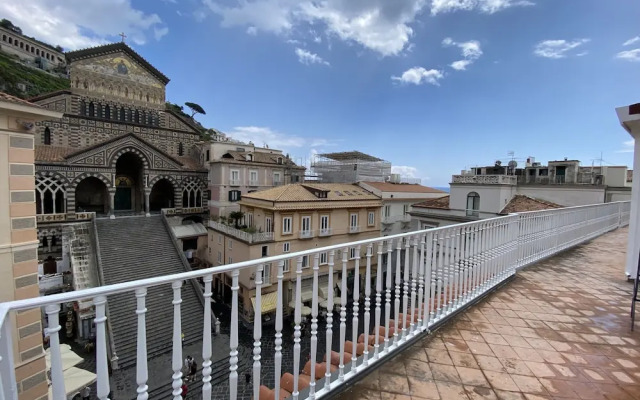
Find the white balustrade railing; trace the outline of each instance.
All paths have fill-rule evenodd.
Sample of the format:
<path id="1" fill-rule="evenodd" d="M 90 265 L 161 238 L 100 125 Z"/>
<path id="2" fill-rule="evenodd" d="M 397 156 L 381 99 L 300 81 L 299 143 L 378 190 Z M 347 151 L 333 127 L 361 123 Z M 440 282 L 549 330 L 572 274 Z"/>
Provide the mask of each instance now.
<path id="1" fill-rule="evenodd" d="M 628 224 L 630 205 L 627 201 L 515 214 L 461 224 L 348 243 L 206 269 L 0 304 L 0 400 L 17 400 L 14 366 L 13 335 L 16 312 L 42 307 L 48 317 L 51 358 L 51 389 L 55 399 L 67 398 L 60 350 L 58 314 L 62 303 L 92 300 L 96 310 L 96 354 L 97 398 L 105 400 L 110 392 L 107 352 L 107 297 L 117 293 L 128 293 L 136 303 L 135 314 L 125 321 L 111 321 L 112 324 L 137 322 L 137 359 L 135 385 L 138 399 L 147 399 L 149 372 L 147 362 L 146 338 L 150 330 L 167 328 L 146 326 L 148 288 L 162 285 L 171 286 L 174 297 L 161 300 L 173 308 L 171 364 L 164 366 L 171 374 L 171 382 L 167 382 L 166 397 L 181 399 L 182 365 L 181 287 L 186 280 L 202 278 L 204 289 L 202 356 L 202 399 L 210 400 L 212 396 L 212 375 L 211 292 L 213 278 L 221 273 L 224 281 L 231 282 L 229 341 L 228 399 L 238 398 L 239 374 L 251 371 L 253 398 L 259 398 L 266 373 L 263 369 L 265 357 L 274 362 L 275 399 L 285 390 L 279 386 L 281 374 L 292 373 L 291 395 L 294 399 L 323 397 L 346 382 L 354 379 L 367 369 L 387 359 L 516 273 L 517 269 Z M 246 300 L 240 289 L 240 275 L 255 275 L 255 304 L 253 312 L 253 351 L 239 352 L 239 324 L 240 302 Z M 309 374 L 303 380 L 301 372 L 305 358 L 301 347 L 303 302 L 303 264 L 312 266 Z M 263 291 L 272 289 L 275 285 L 267 285 L 264 267 L 277 264 L 275 323 L 268 334 L 262 323 Z M 294 337 L 283 337 L 284 308 L 292 300 L 295 304 L 293 315 Z M 294 266 L 294 299 L 287 299 L 289 282 L 285 278 L 284 264 Z M 319 308 L 327 309 L 325 329 L 318 329 Z M 293 354 L 293 371 L 284 370 L 283 356 Z M 266 351 L 262 344 L 267 334 L 274 337 L 274 348 Z M 324 353 L 326 357 L 325 374 L 317 372 Z M 334 304 L 339 305 L 339 324 L 335 323 Z M 317 346 L 323 334 L 327 346 L 323 350 Z M 334 281 L 340 284 L 340 294 L 334 296 Z M 340 336 L 339 346 L 333 346 L 335 334 Z M 242 365 L 248 365 L 249 370 L 238 370 Z"/>

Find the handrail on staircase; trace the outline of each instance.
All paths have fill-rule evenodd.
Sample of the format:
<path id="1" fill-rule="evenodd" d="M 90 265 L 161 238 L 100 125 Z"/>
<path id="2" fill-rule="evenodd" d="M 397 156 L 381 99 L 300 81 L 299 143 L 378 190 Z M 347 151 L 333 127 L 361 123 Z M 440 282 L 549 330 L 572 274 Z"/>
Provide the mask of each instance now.
<path id="1" fill-rule="evenodd" d="M 111 363 L 112 370 L 118 369 L 118 359 L 116 351 L 115 344 L 113 337 L 113 332 L 108 301 L 105 306 L 107 319 L 106 323 L 108 343 L 107 349 L 108 353 L 108 357 Z M 99 285 L 101 286 L 105 285 L 105 282 L 103 273 L 101 256 L 95 212 L 94 214 L 91 223 L 93 231 L 93 235 L 90 235 L 93 241 L 92 245 L 94 246 L 96 255 L 96 265 L 98 272 Z"/>
<path id="2" fill-rule="evenodd" d="M 182 262 L 184 269 L 188 272 L 193 271 L 187 259 L 179 245 L 178 240 L 173 231 L 171 227 L 165 214 L 161 212 L 161 217 L 164 225 L 175 248 Z M 197 285 L 197 281 L 195 279 L 191 279 L 190 282 L 195 292 L 203 307 L 205 306 L 204 303 L 205 299 L 201 288 Z M 215 333 L 219 335 L 220 329 L 220 322 L 215 313 L 211 309 L 211 313 L 214 323 L 215 329 Z"/>

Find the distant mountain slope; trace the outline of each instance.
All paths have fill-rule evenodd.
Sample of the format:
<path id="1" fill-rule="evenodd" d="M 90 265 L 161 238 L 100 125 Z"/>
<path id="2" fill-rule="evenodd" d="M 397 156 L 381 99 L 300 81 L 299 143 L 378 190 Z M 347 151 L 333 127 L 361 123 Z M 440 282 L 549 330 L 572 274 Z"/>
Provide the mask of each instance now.
<path id="1" fill-rule="evenodd" d="M 68 79 L 57 77 L 42 71 L 24 65 L 5 53 L 0 53 L 0 91 L 25 99 L 37 96 L 46 93 L 70 88 L 70 83 Z"/>

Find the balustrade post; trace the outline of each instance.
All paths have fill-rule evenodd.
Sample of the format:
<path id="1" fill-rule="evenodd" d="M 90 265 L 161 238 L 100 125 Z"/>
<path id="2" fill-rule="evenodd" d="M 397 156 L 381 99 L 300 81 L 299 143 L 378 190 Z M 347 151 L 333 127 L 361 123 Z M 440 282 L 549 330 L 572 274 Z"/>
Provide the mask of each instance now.
<path id="1" fill-rule="evenodd" d="M 354 263 L 354 276 L 353 299 L 352 328 L 352 362 L 351 371 L 357 371 L 357 346 L 359 314 L 359 299 L 360 295 L 359 290 L 359 284 L 360 252 L 361 248 L 359 244 L 355 249 L 356 253 Z"/>
<path id="2" fill-rule="evenodd" d="M 334 305 L 334 301 L 333 297 L 334 293 L 333 280 L 335 251 L 331 250 L 329 253 L 328 266 L 328 288 L 327 292 L 328 296 L 327 301 L 326 334 L 326 362 L 325 383 L 325 387 L 328 391 L 331 386 L 331 378 L 330 357 L 332 349 L 333 309 Z"/>
<path id="3" fill-rule="evenodd" d="M 340 320 L 340 352 L 339 375 L 339 381 L 344 382 L 344 357 L 345 347 L 346 325 L 346 314 L 347 292 L 347 260 L 348 248 L 344 248 L 342 254 L 342 264 L 341 287 L 341 297 Z"/>
<path id="4" fill-rule="evenodd" d="M 364 339 L 365 347 L 364 345 L 363 364 L 365 367 L 368 366 L 369 350 L 369 341 L 370 319 L 370 299 L 371 261 L 373 245 L 369 244 L 366 250 L 366 258 L 365 285 L 365 292 L 364 315 Z"/>
<path id="5" fill-rule="evenodd" d="M 438 321 L 442 316 L 442 300 L 443 294 L 442 290 L 443 282 L 443 276 L 444 272 L 443 268 L 444 240 L 444 235 L 443 231 L 439 231 L 437 235 L 437 252 L 438 250 L 437 256 L 436 279 L 436 315 L 435 317 Z"/>
<path id="6" fill-rule="evenodd" d="M 208 274 L 203 277 L 204 284 L 205 286 L 203 295 L 204 297 L 204 313 L 203 336 L 203 347 L 202 352 L 203 362 L 202 379 L 203 383 L 202 390 L 203 400 L 211 400 L 212 393 L 211 376 L 212 369 L 211 367 L 212 363 L 211 359 L 212 355 L 212 344 L 211 307 L 211 303 L 212 291 L 211 291 L 213 276 L 212 274 Z"/>
<path id="7" fill-rule="evenodd" d="M 173 372 L 172 376 L 173 400 L 182 400 L 182 386 L 182 339 L 181 316 L 181 302 L 182 304 L 181 293 L 182 281 L 172 281 L 173 298 L 172 302 L 173 308 L 173 330 L 172 353 L 172 368 Z"/>
<path id="8" fill-rule="evenodd" d="M 50 339 L 51 377 L 52 394 L 55 399 L 66 399 L 66 392 L 63 372 L 59 334 L 61 327 L 59 323 L 60 304 L 53 304 L 46 306 L 45 311 L 47 315 L 48 323 L 47 333 Z M 96 325 L 98 322 L 98 316 L 96 316 Z M 102 384 L 99 380 L 98 385 Z M 106 360 L 106 352 L 105 354 L 105 362 Z M 100 378 L 104 379 L 104 375 Z"/>
<path id="9" fill-rule="evenodd" d="M 461 230 L 460 226 L 455 228 L 454 257 L 454 282 L 453 305 L 454 309 L 456 309 L 460 306 L 461 294 L 461 261 L 462 263 L 461 254 Z"/>
<path id="10" fill-rule="evenodd" d="M 261 292 L 263 281 L 263 275 L 264 265 L 260 264 L 256 267 L 255 276 L 255 300 L 254 319 L 253 323 L 254 327 L 253 334 L 254 339 L 253 356 L 253 399 L 259 399 L 261 366 L 261 350 L 262 306 Z"/>
<path id="11" fill-rule="evenodd" d="M 313 269 L 312 295 L 311 332 L 311 336 L 310 340 L 311 350 L 310 360 L 311 364 L 310 373 L 311 379 L 310 381 L 309 396 L 310 400 L 315 398 L 316 374 L 317 345 L 318 341 L 317 335 L 318 323 L 318 283 L 319 261 L 319 253 L 314 254 Z"/>
<path id="12" fill-rule="evenodd" d="M 238 371 L 237 373 L 238 365 L 238 315 L 239 311 L 238 306 L 239 276 L 239 269 L 235 268 L 232 273 L 232 284 L 231 288 L 232 294 L 231 320 L 230 325 L 230 357 L 229 361 L 230 365 L 229 384 L 229 396 L 230 400 L 237 400 Z"/>
<path id="13" fill-rule="evenodd" d="M 148 389 L 147 382 L 148 378 L 147 355 L 146 326 L 146 315 L 147 309 L 145 304 L 147 289 L 145 288 L 139 288 L 135 290 L 135 294 L 137 305 L 136 311 L 137 317 L 137 348 L 136 369 L 137 395 L 137 400 L 148 400 Z"/>
<path id="14" fill-rule="evenodd" d="M 391 344 L 389 340 L 390 319 L 391 309 L 391 299 L 392 277 L 392 254 L 393 240 L 387 240 L 387 254 L 386 277 L 386 282 L 385 305 L 385 336 L 384 340 L 385 346 L 385 351 L 388 351 Z"/>
<path id="15" fill-rule="evenodd" d="M 8 313 L 5 316 L 4 324 L 0 330 L 0 399 L 7 400 L 14 400 L 18 397 L 16 382 L 14 363 L 13 355 L 14 351 L 13 340 L 13 324 Z"/>
<path id="16" fill-rule="evenodd" d="M 281 376 L 282 354 L 282 339 L 283 317 L 283 296 L 284 260 L 282 260 L 278 263 L 277 286 L 277 294 L 275 330 L 276 330 L 274 343 L 275 347 L 274 364 L 275 368 L 274 375 L 275 388 L 274 399 L 280 399 L 280 388 L 279 381 Z"/>
<path id="17" fill-rule="evenodd" d="M 294 377 L 292 399 L 297 400 L 299 395 L 300 356 L 301 344 L 300 346 L 301 328 L 301 309 L 302 305 L 301 298 L 301 281 L 303 257 L 298 257 L 296 271 L 296 281 L 295 302 L 294 321 L 295 325 L 294 330 L 294 358 L 293 373 Z"/>
<path id="18" fill-rule="evenodd" d="M 418 299 L 417 303 L 418 309 L 418 322 L 417 329 L 421 331 L 424 325 L 423 312 L 424 288 L 425 258 L 425 238 L 426 234 L 422 234 L 420 237 L 420 248 L 418 278 Z"/>
<path id="19" fill-rule="evenodd" d="M 419 236 L 417 235 L 413 237 L 413 252 L 412 261 L 411 278 L 411 282 L 410 315 L 410 319 L 409 334 L 414 333 L 415 327 L 414 318 L 415 320 L 416 301 L 417 291 L 416 293 L 419 256 L 418 250 Z M 410 238 L 407 239 L 411 240 Z"/>
<path id="20" fill-rule="evenodd" d="M 108 400 L 108 396 L 110 392 L 110 386 L 108 370 L 107 349 L 106 320 L 106 306 L 107 300 L 106 296 L 96 296 L 93 300 L 96 316 L 94 320 L 96 328 L 96 362 L 97 384 L 97 396 L 99 400 Z M 52 361 L 53 365 L 53 354 L 55 350 L 50 342 L 51 347 Z M 66 392 L 63 397 L 57 397 L 54 391 L 54 399 L 66 398 Z M 58 349 L 57 353 L 60 354 Z"/>
<path id="21" fill-rule="evenodd" d="M 398 237 L 396 247 L 396 257 L 395 280 L 395 291 L 394 314 L 395 327 L 394 332 L 393 345 L 398 345 L 398 340 L 400 337 L 398 333 L 401 325 L 400 324 L 399 318 L 401 299 L 400 301 L 401 293 L 401 266 L 402 244 L 403 239 Z"/>
<path id="22" fill-rule="evenodd" d="M 377 253 L 378 257 L 377 262 L 376 283 L 375 317 L 375 326 L 374 333 L 375 337 L 374 352 L 374 358 L 378 360 L 379 354 L 379 340 L 380 336 L 379 334 L 381 314 L 382 277 L 383 273 L 382 268 L 382 257 L 384 246 L 384 241 L 382 241 L 377 243 Z"/>
<path id="23" fill-rule="evenodd" d="M 404 237 L 405 245 L 405 255 L 403 277 L 403 285 L 402 308 L 403 313 L 402 330 L 402 334 L 401 339 L 405 340 L 409 329 L 407 325 L 409 295 L 410 266 L 412 262 L 411 257 L 410 248 L 411 250 L 411 236 Z"/>

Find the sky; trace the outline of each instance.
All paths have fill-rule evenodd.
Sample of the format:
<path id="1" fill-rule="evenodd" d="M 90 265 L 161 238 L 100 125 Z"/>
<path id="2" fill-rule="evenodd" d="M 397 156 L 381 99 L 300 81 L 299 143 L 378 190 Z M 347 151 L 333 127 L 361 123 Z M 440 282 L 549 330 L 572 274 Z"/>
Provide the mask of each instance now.
<path id="1" fill-rule="evenodd" d="M 8 18 L 26 34 L 71 51 L 121 40 L 119 33 L 124 32 L 127 43 L 172 80 L 167 87 L 167 100 L 180 104 L 189 101 L 200 104 L 207 113 L 196 118 L 205 126 L 220 130 L 237 139 L 281 149 L 305 166 L 316 153 L 358 150 L 387 160 L 404 176 L 419 178 L 427 186 L 447 186 L 453 174 L 477 165 L 493 165 L 494 161 L 515 159 L 521 166 L 529 155 L 544 163 L 566 157 L 581 160 L 583 165 L 633 165 L 633 143 L 616 118 L 615 107 L 640 102 L 640 0 L 159 0 L 5 0 L 0 3 L 0 18 Z"/>

